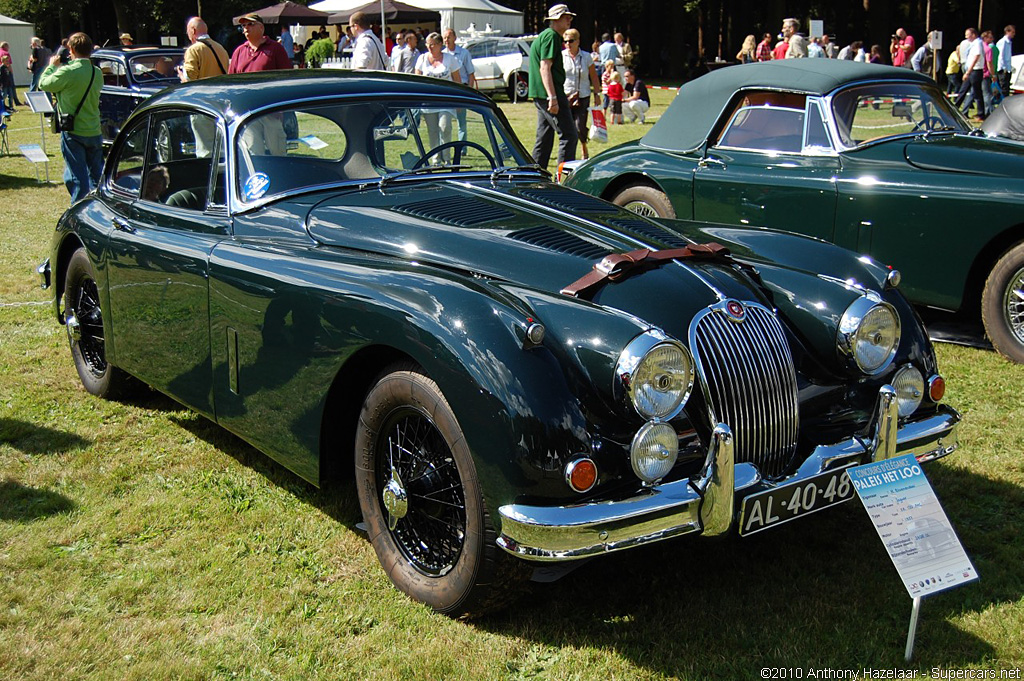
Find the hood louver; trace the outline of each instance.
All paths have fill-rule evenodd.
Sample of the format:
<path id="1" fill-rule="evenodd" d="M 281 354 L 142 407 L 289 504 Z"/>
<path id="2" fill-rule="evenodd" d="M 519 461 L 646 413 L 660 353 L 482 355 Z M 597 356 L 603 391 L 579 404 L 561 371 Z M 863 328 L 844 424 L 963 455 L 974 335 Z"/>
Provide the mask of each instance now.
<path id="1" fill-rule="evenodd" d="M 434 221 L 461 227 L 474 227 L 493 222 L 512 219 L 516 216 L 511 210 L 474 198 L 461 198 L 443 197 L 392 207 L 393 211 Z"/>
<path id="2" fill-rule="evenodd" d="M 518 192 L 521 197 L 541 203 L 572 213 L 616 213 L 621 210 L 617 206 L 607 203 L 589 195 L 559 187 L 560 188 L 548 188 L 528 189 Z"/>
<path id="3" fill-rule="evenodd" d="M 635 233 L 650 240 L 676 248 L 682 248 L 693 244 L 690 241 L 660 226 L 639 218 L 615 218 L 607 221 L 621 229 Z"/>
<path id="4" fill-rule="evenodd" d="M 602 258 L 612 252 L 608 248 L 585 240 L 572 234 L 546 226 L 542 226 L 509 233 L 508 237 L 515 240 L 550 250 L 596 260 Z"/>

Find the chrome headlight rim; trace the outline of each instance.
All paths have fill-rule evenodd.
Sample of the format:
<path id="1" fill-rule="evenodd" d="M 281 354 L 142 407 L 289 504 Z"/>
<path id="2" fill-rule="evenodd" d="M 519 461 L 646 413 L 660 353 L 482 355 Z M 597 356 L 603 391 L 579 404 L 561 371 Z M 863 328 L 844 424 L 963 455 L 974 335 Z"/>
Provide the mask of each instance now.
<path id="1" fill-rule="evenodd" d="M 682 343 L 657 329 L 651 329 L 644 332 L 629 342 L 621 352 L 617 361 L 614 376 L 613 395 L 621 402 L 627 403 L 642 419 L 656 421 L 669 421 L 681 413 L 688 401 L 694 387 L 695 363 L 692 354 Z M 637 391 L 638 387 L 633 379 L 641 365 L 651 352 L 663 346 L 671 346 L 677 349 L 685 359 L 688 366 L 688 376 L 678 402 L 672 409 L 660 414 L 647 413 L 638 406 Z"/>
<path id="2" fill-rule="evenodd" d="M 851 367 L 869 376 L 875 376 L 890 368 L 896 355 L 901 340 L 902 332 L 900 317 L 894 306 L 883 300 L 876 294 L 866 294 L 856 299 L 848 306 L 841 319 L 837 332 L 837 346 L 841 356 Z M 856 352 L 856 341 L 858 332 L 864 319 L 877 308 L 884 309 L 891 315 L 895 329 L 894 340 L 884 360 L 875 367 L 865 367 Z"/>

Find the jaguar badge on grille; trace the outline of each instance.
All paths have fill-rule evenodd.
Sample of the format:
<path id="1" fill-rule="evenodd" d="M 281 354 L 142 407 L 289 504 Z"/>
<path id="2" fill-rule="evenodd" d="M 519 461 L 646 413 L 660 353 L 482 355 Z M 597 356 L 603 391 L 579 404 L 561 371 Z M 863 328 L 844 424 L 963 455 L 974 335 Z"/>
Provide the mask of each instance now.
<path id="1" fill-rule="evenodd" d="M 733 300 L 729 300 L 725 305 L 724 310 L 728 317 L 734 321 L 743 321 L 745 317 L 746 311 L 743 305 L 739 301 Z"/>

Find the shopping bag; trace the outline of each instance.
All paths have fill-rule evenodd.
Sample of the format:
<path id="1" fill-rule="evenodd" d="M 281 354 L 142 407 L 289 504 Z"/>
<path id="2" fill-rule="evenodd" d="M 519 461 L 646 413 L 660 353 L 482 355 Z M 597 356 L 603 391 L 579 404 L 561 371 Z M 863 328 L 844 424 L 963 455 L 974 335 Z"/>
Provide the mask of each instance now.
<path id="1" fill-rule="evenodd" d="M 600 142 L 608 142 L 607 126 L 604 113 L 602 109 L 598 107 L 589 107 L 592 118 L 592 125 L 589 132 L 589 136 L 590 140 Z"/>

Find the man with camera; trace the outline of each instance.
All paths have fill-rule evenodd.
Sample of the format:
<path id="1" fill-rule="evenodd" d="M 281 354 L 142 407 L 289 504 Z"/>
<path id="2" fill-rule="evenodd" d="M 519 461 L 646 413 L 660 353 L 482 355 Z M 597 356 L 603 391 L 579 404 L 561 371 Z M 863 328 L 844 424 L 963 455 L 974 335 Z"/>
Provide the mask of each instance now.
<path id="1" fill-rule="evenodd" d="M 85 33 L 76 32 L 67 39 L 72 61 L 61 67 L 59 55 L 54 55 L 40 78 L 39 88 L 56 96 L 58 109 L 53 115 L 56 120 L 56 131 L 61 132 L 61 148 L 65 161 L 64 181 L 73 203 L 85 197 L 98 183 L 102 172 L 103 160 L 102 138 L 100 125 L 99 102 L 103 81 L 102 72 L 89 59 L 94 47 L 92 41 Z"/>

